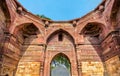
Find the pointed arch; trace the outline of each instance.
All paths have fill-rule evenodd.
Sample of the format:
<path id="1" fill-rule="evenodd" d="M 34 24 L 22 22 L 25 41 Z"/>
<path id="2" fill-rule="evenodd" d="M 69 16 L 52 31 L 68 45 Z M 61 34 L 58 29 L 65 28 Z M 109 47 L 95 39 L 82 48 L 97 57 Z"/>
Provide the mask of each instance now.
<path id="1" fill-rule="evenodd" d="M 68 76 L 71 76 L 70 72 L 71 70 L 71 64 L 69 59 L 68 56 L 63 53 L 59 53 L 55 55 L 52 59 L 50 65 L 51 68 L 50 73 L 51 73 L 50 76 L 53 76 L 53 73 L 57 74 L 56 73 L 57 72 L 58 72 L 57 75 L 59 72 L 62 72 L 64 71 L 58 71 L 60 70 L 58 69 L 62 68 L 62 70 L 64 70 L 65 73 L 66 72 Z M 61 67 L 65 67 L 63 68 Z"/>
<path id="2" fill-rule="evenodd" d="M 73 44 L 74 42 L 75 44 L 75 41 L 72 35 L 68 32 L 62 29 L 58 29 L 60 30 L 57 30 L 53 32 L 47 37 L 46 42 L 47 43 L 49 43 L 50 39 L 55 35 L 59 33 L 63 33 L 67 35 L 68 37 L 69 35 L 69 37 Z"/>
<path id="3" fill-rule="evenodd" d="M 14 25 L 9 28 L 11 29 L 9 29 L 11 34 L 14 34 L 16 31 L 17 30 L 22 28 L 26 25 L 32 24 L 33 25 L 36 27 L 43 37 L 44 37 L 44 29 L 41 28 L 43 27 L 38 26 L 40 25 L 33 22 L 29 21 L 28 22 L 24 22 L 17 25 Z"/>
<path id="4" fill-rule="evenodd" d="M 106 30 L 107 32 L 107 30 L 104 24 L 97 22 L 88 22 L 80 31 L 79 33 L 81 34 L 85 34 L 87 32 L 96 33 L 100 33 L 98 34 L 102 33 L 105 33 Z"/>
<path id="5" fill-rule="evenodd" d="M 62 56 L 66 58 L 68 61 L 69 59 L 69 63 L 71 63 L 69 57 L 65 54 L 61 52 L 59 53 L 58 53 L 52 57 L 51 61 L 52 63 L 52 60 L 58 56 Z"/>
<path id="6" fill-rule="evenodd" d="M 17 25 L 13 31 L 14 34 L 18 32 L 17 31 L 21 30 L 24 31 L 28 32 L 32 32 L 32 29 L 30 30 L 30 27 L 33 28 L 33 31 L 37 30 L 39 30 L 37 26 L 35 24 L 31 23 L 26 23 L 22 24 L 18 26 Z M 27 31 L 28 29 L 29 31 Z M 36 30 L 34 30 L 34 29 L 35 29 Z"/>

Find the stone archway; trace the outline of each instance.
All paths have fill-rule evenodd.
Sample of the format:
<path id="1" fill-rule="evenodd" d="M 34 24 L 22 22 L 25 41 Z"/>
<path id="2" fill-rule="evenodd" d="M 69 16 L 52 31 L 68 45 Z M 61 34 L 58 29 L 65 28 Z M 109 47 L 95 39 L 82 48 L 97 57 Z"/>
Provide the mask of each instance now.
<path id="1" fill-rule="evenodd" d="M 63 30 L 58 30 L 56 31 L 50 35 L 47 41 L 47 44 L 45 53 L 45 57 L 44 70 L 44 76 L 50 76 L 50 71 L 51 71 L 50 67 L 51 67 L 50 65 L 52 60 L 53 60 L 56 55 L 62 56 L 64 53 L 65 57 L 64 55 L 65 59 L 66 57 L 68 58 L 70 63 L 71 63 L 71 73 L 70 71 L 71 76 L 78 76 L 77 68 L 77 64 L 76 66 L 77 62 L 76 53 L 74 45 L 75 45 L 74 43 L 74 39 L 72 37 L 67 31 Z"/>
<path id="2" fill-rule="evenodd" d="M 57 54 L 52 60 L 50 66 L 50 76 L 71 76 L 71 64 L 68 58 L 65 54 L 61 53 Z"/>
<path id="3" fill-rule="evenodd" d="M 40 74 L 40 66 L 42 65 L 42 61 L 41 63 L 43 57 L 42 54 L 42 46 L 38 46 L 39 42 L 36 42 L 36 40 L 41 39 L 37 36 L 41 34 L 41 33 L 38 29 L 34 24 L 28 24 L 24 25 L 20 25 L 22 26 L 15 30 L 14 36 L 15 34 L 17 38 L 18 36 L 18 40 L 21 40 L 22 44 L 22 51 L 20 53 L 21 56 L 19 61 L 18 62 L 16 70 L 15 76 L 39 76 Z"/>

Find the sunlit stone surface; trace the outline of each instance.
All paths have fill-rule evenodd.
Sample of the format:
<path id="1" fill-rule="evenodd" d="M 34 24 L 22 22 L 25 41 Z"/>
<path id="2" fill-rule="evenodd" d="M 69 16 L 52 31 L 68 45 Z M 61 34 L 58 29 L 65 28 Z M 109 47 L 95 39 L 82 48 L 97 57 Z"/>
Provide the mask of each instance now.
<path id="1" fill-rule="evenodd" d="M 102 62 L 93 62 L 89 61 L 91 62 L 82 62 L 82 76 L 104 76 L 104 70 Z"/>
<path id="2" fill-rule="evenodd" d="M 106 67 L 107 65 L 107 69 L 109 72 L 109 76 L 120 76 L 120 61 L 118 56 L 116 56 L 110 59 L 105 62 L 107 64 Z"/>
<path id="3" fill-rule="evenodd" d="M 39 76 L 39 72 L 40 68 L 39 70 L 40 64 L 39 62 L 20 62 L 18 66 L 18 68 L 15 76 Z"/>
<path id="4" fill-rule="evenodd" d="M 81 18 L 76 19 L 68 21 L 54 21 L 41 18 L 40 18 L 24 9 L 18 2 L 18 0 L 0 0 L 0 76 L 54 76 L 120 76 L 120 0 L 102 0 L 103 2 L 94 10 L 88 14 Z M 65 57 L 69 60 L 70 64 L 70 71 L 69 71 L 65 68 L 62 66 L 58 66 L 52 70 L 51 68 L 51 64 L 52 60 L 58 55 L 60 55 Z"/>

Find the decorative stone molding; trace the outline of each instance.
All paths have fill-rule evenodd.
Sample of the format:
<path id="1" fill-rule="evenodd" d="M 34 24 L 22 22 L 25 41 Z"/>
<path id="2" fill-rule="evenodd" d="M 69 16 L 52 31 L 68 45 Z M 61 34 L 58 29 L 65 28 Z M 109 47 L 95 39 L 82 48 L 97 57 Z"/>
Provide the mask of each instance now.
<path id="1" fill-rule="evenodd" d="M 77 22 L 78 21 L 74 21 L 72 22 L 74 27 L 76 26 Z"/>
<path id="2" fill-rule="evenodd" d="M 99 11 L 102 12 L 104 11 L 104 6 L 102 5 L 99 6 Z"/>
<path id="3" fill-rule="evenodd" d="M 46 20 L 45 23 L 45 24 L 46 29 L 49 25 L 49 21 Z"/>
<path id="4" fill-rule="evenodd" d="M 18 14 L 23 15 L 24 15 L 23 8 L 19 6 L 17 9 Z"/>

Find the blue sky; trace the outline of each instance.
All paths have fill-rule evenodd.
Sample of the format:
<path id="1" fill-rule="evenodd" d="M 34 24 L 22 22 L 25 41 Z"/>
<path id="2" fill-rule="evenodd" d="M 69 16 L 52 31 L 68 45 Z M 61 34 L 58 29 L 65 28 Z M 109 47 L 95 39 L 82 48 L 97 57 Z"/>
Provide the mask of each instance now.
<path id="1" fill-rule="evenodd" d="M 101 0 L 18 0 L 28 11 L 34 13 L 32 14 L 37 14 L 44 15 L 52 19 L 53 20 L 58 21 L 58 20 L 62 21 L 65 20 L 69 20 L 77 18 L 79 18 L 85 15 L 96 8 L 96 6 L 97 6 L 103 1 Z"/>

